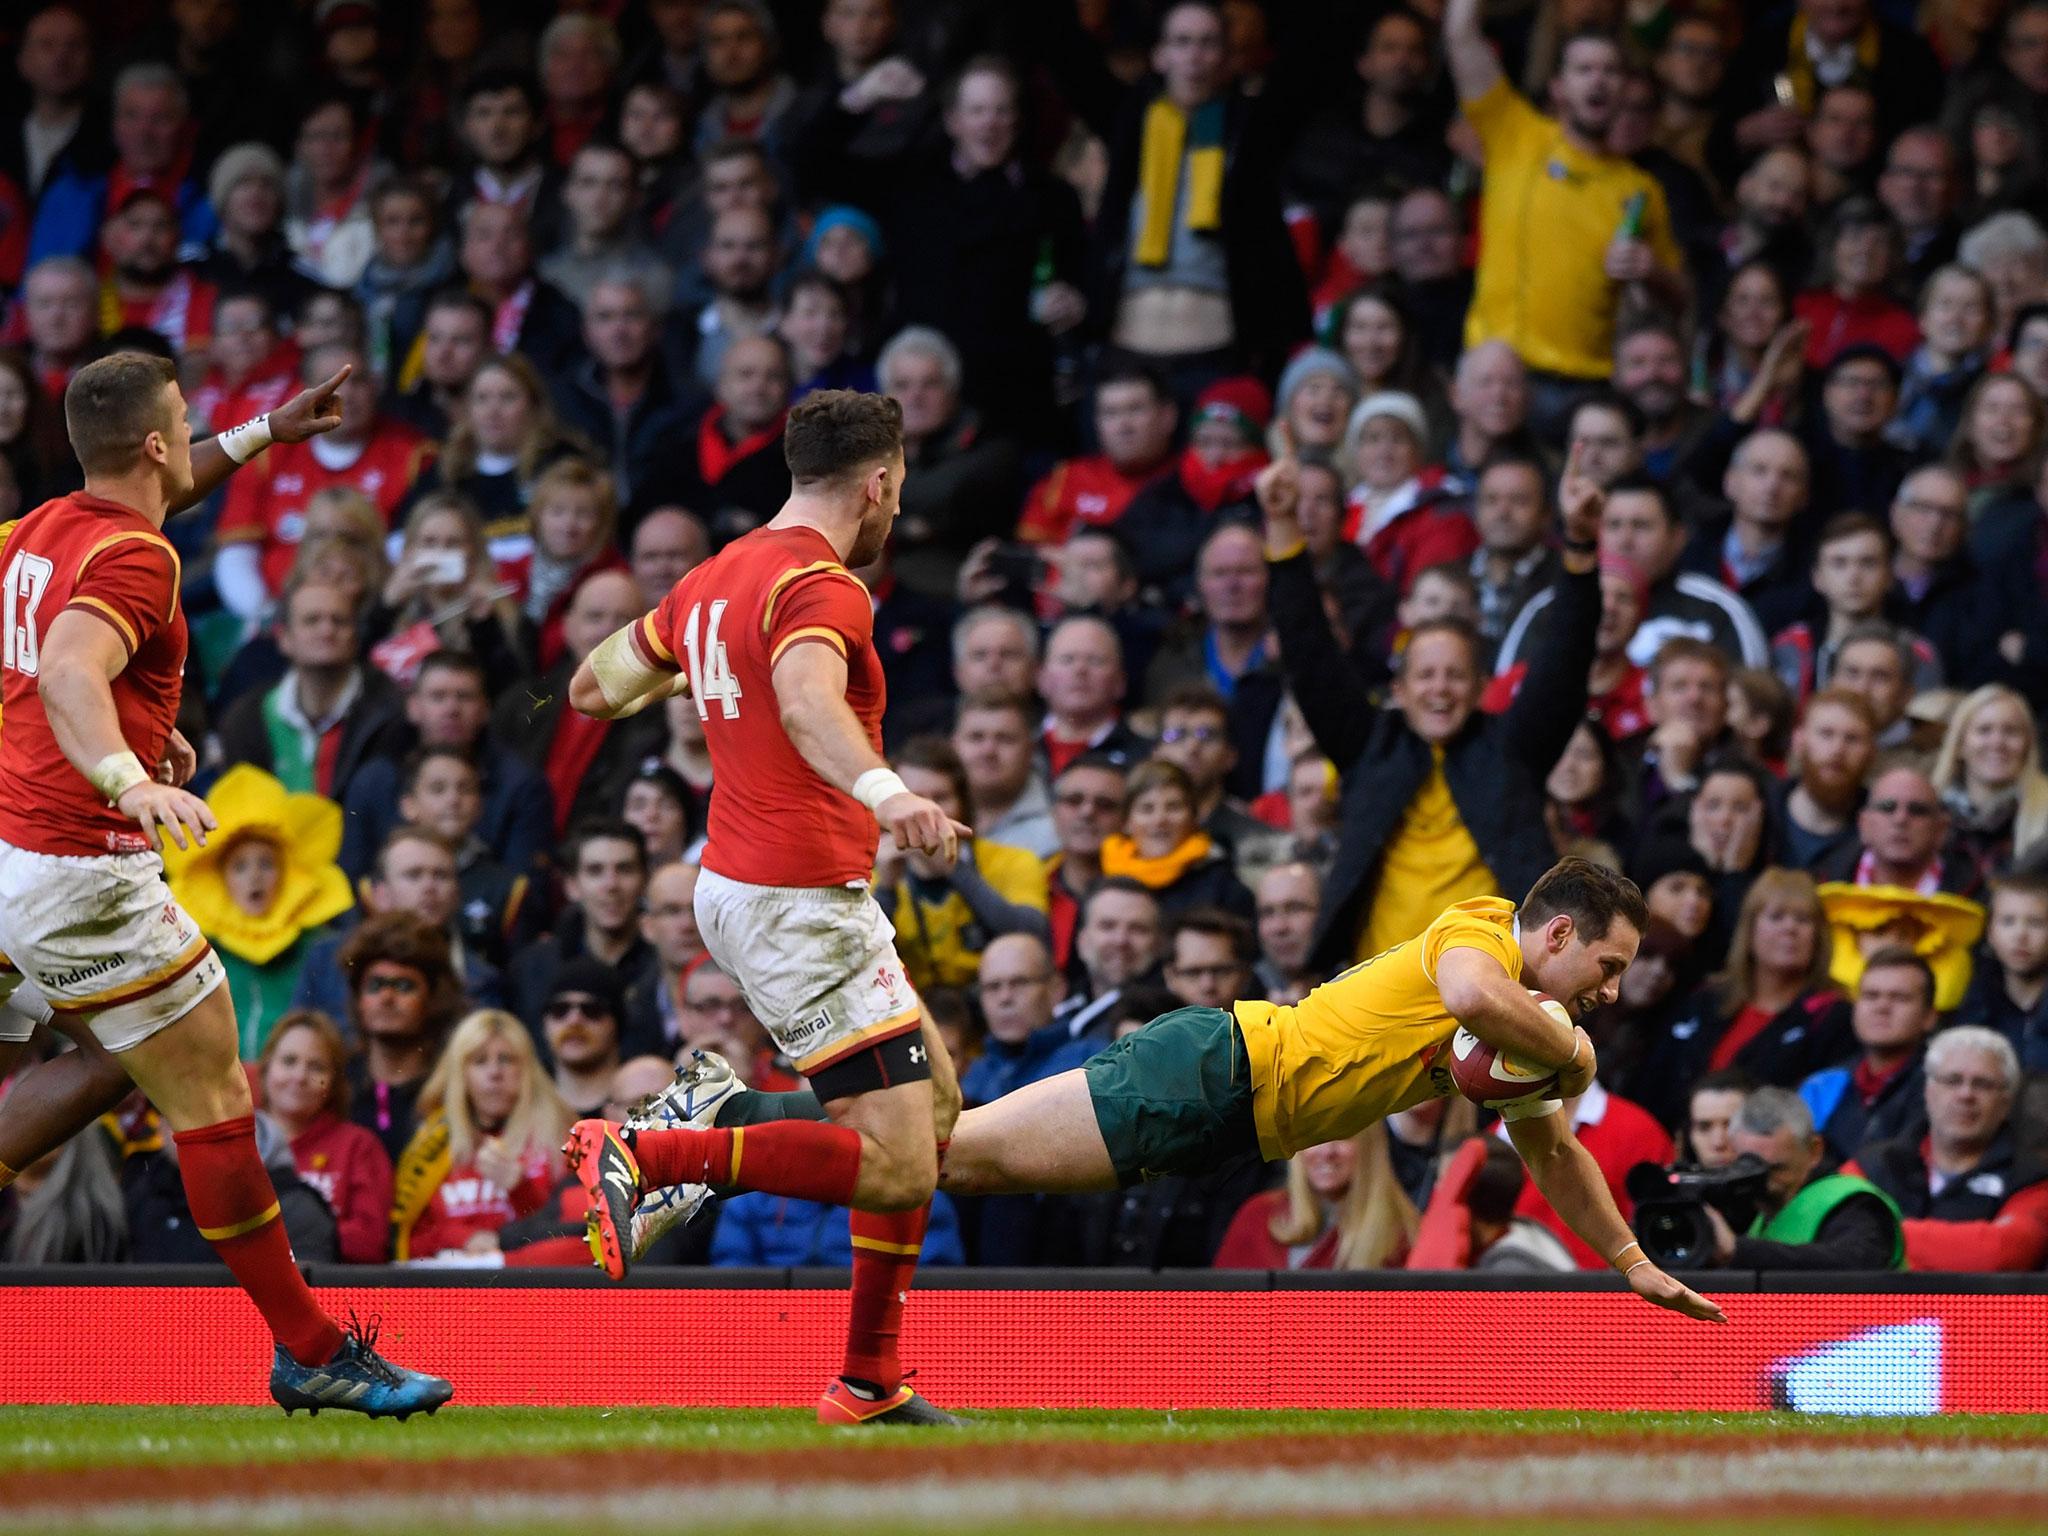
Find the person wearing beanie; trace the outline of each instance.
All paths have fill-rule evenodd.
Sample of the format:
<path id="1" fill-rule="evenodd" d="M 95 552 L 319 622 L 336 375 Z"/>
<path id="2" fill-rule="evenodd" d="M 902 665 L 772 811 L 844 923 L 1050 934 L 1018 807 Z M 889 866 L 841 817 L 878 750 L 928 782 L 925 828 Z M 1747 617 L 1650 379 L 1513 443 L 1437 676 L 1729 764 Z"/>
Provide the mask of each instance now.
<path id="1" fill-rule="evenodd" d="M 1425 464 L 1428 425 L 1421 401 L 1402 391 L 1380 391 L 1358 402 L 1347 423 L 1339 464 L 1354 478 L 1347 504 L 1346 535 L 1363 548 L 1377 573 L 1405 594 L 1422 571 L 1440 563 L 1468 561 L 1481 542 L 1475 524 L 1442 494 L 1442 469 Z"/>
<path id="2" fill-rule="evenodd" d="M 1335 454 L 1344 436 L 1346 423 L 1363 391 L 1356 372 L 1338 352 L 1322 347 L 1309 347 L 1297 353 L 1280 374 L 1275 393 L 1276 408 L 1268 446 L 1277 456 L 1290 450 L 1307 455 Z"/>
<path id="3" fill-rule="evenodd" d="M 579 1117 L 601 1113 L 620 1059 L 625 988 L 617 968 L 587 953 L 565 963 L 555 976 L 542 1011 L 545 1045 L 554 1065 L 553 1080 L 559 1095 Z"/>
<path id="4" fill-rule="evenodd" d="M 1215 381 L 1200 394 L 1190 425 L 1188 441 L 1171 473 L 1159 477 L 1134 496 L 1116 529 L 1134 555 L 1141 588 L 1164 593 L 1171 602 L 1188 593 L 1200 551 L 1219 525 L 1234 516 L 1249 515 L 1252 480 L 1269 460 L 1263 445 L 1271 410 L 1271 398 L 1255 378 L 1234 376 Z"/>

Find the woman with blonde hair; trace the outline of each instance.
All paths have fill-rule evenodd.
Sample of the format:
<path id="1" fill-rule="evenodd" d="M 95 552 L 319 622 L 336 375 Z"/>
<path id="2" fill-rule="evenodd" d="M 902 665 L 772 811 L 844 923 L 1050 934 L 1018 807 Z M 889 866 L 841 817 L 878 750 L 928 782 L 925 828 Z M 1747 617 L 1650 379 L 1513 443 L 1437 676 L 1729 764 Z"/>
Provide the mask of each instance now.
<path id="1" fill-rule="evenodd" d="M 1931 776 L 1952 821 L 1943 858 L 1975 873 L 1965 883 L 1948 882 L 1959 895 L 1977 896 L 1991 878 L 2048 850 L 2048 775 L 2041 767 L 2038 722 L 2024 697 L 2006 685 L 1994 683 L 1981 686 L 1965 697 L 1951 718 Z"/>
<path id="2" fill-rule="evenodd" d="M 372 661 L 402 684 L 409 685 L 426 655 L 443 648 L 476 656 L 494 695 L 535 671 L 536 632 L 519 611 L 513 581 L 501 580 L 478 509 L 460 493 L 438 490 L 414 502 L 407 517 L 398 557 L 365 620 L 364 637 Z"/>
<path id="3" fill-rule="evenodd" d="M 529 1032 L 514 1014 L 485 1008 L 468 1014 L 454 1029 L 418 1100 L 420 1126 L 397 1165 L 392 1216 L 394 1262 L 498 1252 L 500 1228 L 543 1207 L 561 1173 L 559 1149 L 573 1118 L 540 1063 Z"/>
<path id="4" fill-rule="evenodd" d="M 415 485 L 415 499 L 435 491 L 457 491 L 471 499 L 483 517 L 494 558 L 502 562 L 530 554 L 531 544 L 526 508 L 535 479 L 555 459 L 586 448 L 580 437 L 559 422 L 542 375 L 526 357 L 515 353 L 488 357 L 480 364 L 463 393 L 463 409 L 441 453 Z"/>
<path id="5" fill-rule="evenodd" d="M 1739 1067 L 1760 1085 L 1795 1087 L 1812 1073 L 1851 1057 L 1858 1048 L 1850 1026 L 1851 1006 L 1830 980 L 1831 934 L 1814 879 L 1803 871 L 1771 866 L 1758 875 L 1740 904 L 1725 966 L 1660 1023 L 1645 1044 L 1642 1057 L 1616 1090 L 1649 1110 L 1666 1128 L 1677 1125 L 1692 1083 L 1707 1072 Z"/>
<path id="6" fill-rule="evenodd" d="M 1286 1185 L 1253 1197 L 1240 1208 L 1217 1251 L 1212 1267 L 1262 1269 L 1355 1269 L 1399 1267 L 1416 1235 L 1420 1215 L 1395 1175 L 1385 1122 L 1376 1122 L 1351 1138 L 1310 1147 L 1289 1161 Z"/>

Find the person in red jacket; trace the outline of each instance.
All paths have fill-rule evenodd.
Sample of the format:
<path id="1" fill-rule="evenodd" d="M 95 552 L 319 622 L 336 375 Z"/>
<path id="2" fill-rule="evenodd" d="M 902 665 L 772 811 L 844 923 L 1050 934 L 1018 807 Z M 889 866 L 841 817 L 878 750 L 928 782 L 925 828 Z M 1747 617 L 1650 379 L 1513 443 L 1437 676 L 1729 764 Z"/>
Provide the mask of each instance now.
<path id="1" fill-rule="evenodd" d="M 231 480 L 217 531 L 220 548 L 214 572 L 224 605 L 245 618 L 253 618 L 281 591 L 305 532 L 307 506 L 317 492 L 337 485 L 357 490 L 375 504 L 387 527 L 424 467 L 433 447 L 417 430 L 377 410 L 377 382 L 360 350 L 340 345 L 316 348 L 302 361 L 301 378 L 311 384 L 347 366 L 351 371 L 340 390 L 343 424 L 315 442 L 278 445 Z"/>
<path id="2" fill-rule="evenodd" d="M 347 1045 L 335 1023 L 315 1009 L 291 1010 L 280 1018 L 257 1060 L 261 1103 L 289 1140 L 298 1176 L 324 1199 L 336 1217 L 339 1257 L 346 1263 L 382 1263 L 388 1254 L 393 1175 L 389 1158 L 374 1132 L 348 1121 Z"/>
<path id="3" fill-rule="evenodd" d="M 1310 1147 L 1290 1160 L 1286 1185 L 1253 1197 L 1237 1210 L 1211 1264 L 1224 1269 L 1344 1269 L 1400 1267 L 1416 1234 L 1418 1213 L 1394 1174 L 1384 1121 L 1376 1122 L 1354 1137 Z"/>
<path id="4" fill-rule="evenodd" d="M 1114 525 L 1138 491 L 1169 468 L 1178 416 L 1170 391 L 1156 370 L 1134 362 L 1107 370 L 1095 385 L 1093 411 L 1095 434 L 1101 453 L 1059 461 L 1034 487 L 1027 497 L 1015 534 L 1021 542 L 1062 546 L 1077 528 Z"/>
<path id="5" fill-rule="evenodd" d="M 1404 595 L 1421 571 L 1440 564 L 1466 561 L 1479 545 L 1479 532 L 1470 517 L 1443 502 L 1441 468 L 1424 463 L 1428 428 L 1423 406 L 1411 395 L 1392 390 L 1368 395 L 1354 409 L 1348 421 L 1340 463 L 1356 477 L 1347 502 L 1345 535 L 1361 546 L 1381 578 L 1398 586 Z"/>
<path id="6" fill-rule="evenodd" d="M 573 1118 L 540 1064 L 531 1036 L 516 1015 L 487 1008 L 470 1014 L 455 1028 L 419 1099 L 420 1128 L 398 1162 L 393 1203 L 393 1260 L 399 1262 L 497 1253 L 499 1230 L 517 1218 L 534 1214 L 550 1200 L 563 1168 L 558 1150 Z"/>
<path id="7" fill-rule="evenodd" d="M 1842 1171 L 1864 1176 L 1892 1197 L 1902 1213 L 1908 1265 L 1914 1270 L 2020 1271 L 2039 1269 L 2048 1258 L 2048 1165 L 2034 1149 L 2018 1147 L 2011 1115 L 2021 1076 L 2017 1053 L 2003 1035 L 1980 1026 L 1960 1026 L 1933 1036 L 1925 1060 L 1928 1134 L 1917 1141 L 1900 1139 L 1869 1144 Z"/>
<path id="8" fill-rule="evenodd" d="M 1632 1218 L 1633 1204 L 1625 1186 L 1627 1172 L 1640 1161 L 1669 1165 L 1675 1152 L 1671 1138 L 1646 1109 L 1611 1092 L 1596 1080 L 1578 1100 L 1568 1103 L 1565 1111 L 1571 1115 L 1573 1132 L 1598 1165 L 1624 1219 Z M 1596 1253 L 1564 1223 L 1531 1180 L 1514 1206 L 1514 1215 L 1536 1220 L 1563 1241 L 1581 1268 L 1597 1270 L 1608 1267 L 1608 1257 Z"/>

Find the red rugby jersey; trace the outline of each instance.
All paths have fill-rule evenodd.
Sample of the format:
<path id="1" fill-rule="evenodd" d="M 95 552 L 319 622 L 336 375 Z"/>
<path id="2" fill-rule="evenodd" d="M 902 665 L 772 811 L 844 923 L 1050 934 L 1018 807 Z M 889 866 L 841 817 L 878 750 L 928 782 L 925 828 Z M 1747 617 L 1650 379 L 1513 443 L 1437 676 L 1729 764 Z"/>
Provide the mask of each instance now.
<path id="1" fill-rule="evenodd" d="M 230 481 L 216 535 L 222 544 L 253 540 L 261 544 L 262 572 L 267 589 L 274 595 L 281 591 L 305 532 L 305 509 L 317 492 L 337 486 L 357 490 L 375 504 L 387 527 L 430 457 L 434 445 L 414 428 L 393 418 L 379 418 L 361 454 L 343 470 L 329 470 L 321 463 L 312 441 L 274 444 L 236 472 Z"/>
<path id="2" fill-rule="evenodd" d="M 122 737 L 146 768 L 160 763 L 179 708 L 188 634 L 178 596 L 181 563 L 158 526 L 131 508 L 80 491 L 45 503 L 16 524 L 0 552 L 0 795 L 0 838 L 17 847 L 46 854 L 80 856 L 146 851 L 149 844 L 137 825 L 108 804 L 62 754 L 38 693 L 42 645 L 58 613 L 72 610 L 88 613 L 117 632 L 130 658 L 111 686 Z"/>
<path id="3" fill-rule="evenodd" d="M 711 799 L 703 866 L 738 882 L 783 887 L 866 886 L 872 871 L 879 831 L 867 808 L 820 778 L 794 747 L 781 723 L 771 677 L 775 661 L 797 643 L 828 643 L 848 664 L 847 700 L 877 753 L 886 694 L 883 667 L 872 643 L 873 607 L 867 588 L 841 564 L 830 542 L 813 528 L 764 528 L 747 534 L 686 575 L 657 609 L 633 628 L 636 646 L 647 662 L 688 672 L 711 758 L 717 791 Z"/>

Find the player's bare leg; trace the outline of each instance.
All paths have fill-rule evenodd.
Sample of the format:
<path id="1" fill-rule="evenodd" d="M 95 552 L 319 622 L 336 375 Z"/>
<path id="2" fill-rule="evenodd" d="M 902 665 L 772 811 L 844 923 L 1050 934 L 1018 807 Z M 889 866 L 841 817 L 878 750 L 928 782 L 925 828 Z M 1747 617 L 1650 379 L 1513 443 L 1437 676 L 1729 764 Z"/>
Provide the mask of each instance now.
<path id="1" fill-rule="evenodd" d="M 15 1080 L 0 1108 L 0 1188 L 11 1182 L 18 1172 L 33 1165 L 122 1102 L 134 1088 L 121 1064 L 86 1032 L 76 1036 L 77 1048 L 33 1065 Z M 0 1042 L 0 1080 L 13 1074 L 29 1042 Z"/>
<path id="2" fill-rule="evenodd" d="M 940 1187 L 952 1194 L 967 1196 L 1010 1193 L 1083 1193 L 1109 1191 L 1119 1186 L 1116 1173 L 1097 1121 L 1086 1072 L 1075 1069 L 1029 1084 L 990 1103 L 969 1109 L 959 1117 L 941 1175 Z"/>
<path id="3" fill-rule="evenodd" d="M 272 1380 L 273 1394 L 286 1408 L 330 1406 L 402 1417 L 414 1411 L 432 1412 L 453 1393 L 446 1382 L 393 1367 L 374 1353 L 374 1334 L 344 1333 L 321 1309 L 295 1264 L 273 1185 L 257 1151 L 249 1082 L 239 1062 L 236 1021 L 226 987 L 217 987 L 177 1020 L 119 1054 L 118 1060 L 174 1131 L 183 1183 L 195 1224 L 255 1303 L 279 1344 Z"/>

